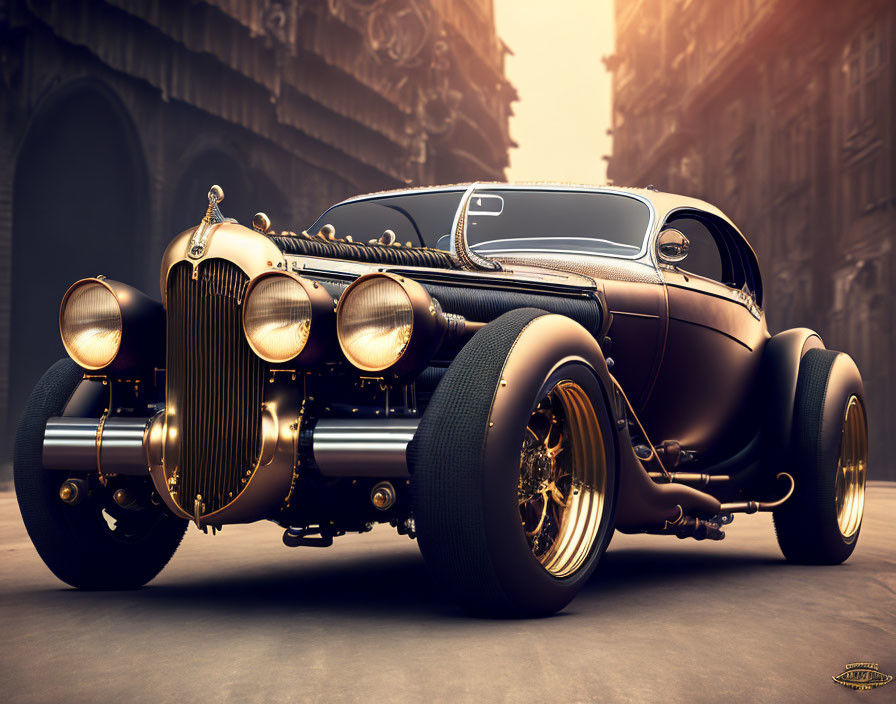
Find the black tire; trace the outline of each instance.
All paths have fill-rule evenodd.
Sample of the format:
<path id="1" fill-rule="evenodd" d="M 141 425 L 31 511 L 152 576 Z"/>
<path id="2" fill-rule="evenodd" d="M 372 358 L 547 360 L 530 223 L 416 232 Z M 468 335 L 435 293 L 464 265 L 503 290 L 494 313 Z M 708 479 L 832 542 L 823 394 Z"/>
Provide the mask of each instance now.
<path id="1" fill-rule="evenodd" d="M 408 451 L 412 475 L 416 529 L 423 557 L 436 583 L 472 615 L 494 617 L 530 617 L 548 615 L 564 608 L 593 573 L 612 535 L 617 487 L 615 436 L 601 378 L 607 380 L 605 362 L 593 337 L 576 322 L 554 315 L 550 324 L 563 331 L 564 340 L 548 339 L 529 325 L 546 314 L 533 308 L 510 311 L 480 330 L 456 357 L 432 397 Z M 592 542 L 584 549 L 574 571 L 556 577 L 535 556 L 522 527 L 518 497 L 522 446 L 528 420 L 538 401 L 560 383 L 573 383 L 586 393 L 599 425 L 606 478 L 603 509 L 592 525 L 599 527 Z M 509 386 L 514 388 L 513 407 L 500 406 L 499 397 Z M 528 351 L 520 352 L 518 343 L 528 334 Z M 524 373 L 520 374 L 519 355 L 525 355 Z M 558 360 L 576 358 L 558 367 Z M 510 366 L 516 354 L 517 367 Z"/>
<path id="2" fill-rule="evenodd" d="M 61 414 L 82 377 L 83 370 L 67 358 L 52 365 L 37 383 L 29 398 L 19 425 L 14 445 L 14 481 L 17 499 L 26 529 L 38 553 L 54 575 L 71 586 L 84 589 L 126 589 L 139 587 L 155 577 L 168 562 L 180 543 L 188 523 L 153 509 L 116 516 L 118 523 L 113 532 L 103 515 L 104 508 L 111 515 L 115 510 L 110 491 L 94 481 L 90 495 L 75 506 L 60 501 L 58 491 L 69 473 L 45 469 L 41 461 L 44 430 L 47 418 Z"/>
<path id="3" fill-rule="evenodd" d="M 839 564 L 846 560 L 856 547 L 860 531 L 862 505 L 858 505 L 858 525 L 845 536 L 841 529 L 836 505 L 837 483 L 845 418 L 849 402 L 858 403 L 862 421 L 861 442 L 867 452 L 867 429 L 864 423 L 863 386 L 859 372 L 849 355 L 825 349 L 809 349 L 801 360 L 797 383 L 789 464 L 796 480 L 793 496 L 772 515 L 779 545 L 787 561 L 805 564 Z M 864 498 L 864 468 L 862 469 L 861 502 Z"/>

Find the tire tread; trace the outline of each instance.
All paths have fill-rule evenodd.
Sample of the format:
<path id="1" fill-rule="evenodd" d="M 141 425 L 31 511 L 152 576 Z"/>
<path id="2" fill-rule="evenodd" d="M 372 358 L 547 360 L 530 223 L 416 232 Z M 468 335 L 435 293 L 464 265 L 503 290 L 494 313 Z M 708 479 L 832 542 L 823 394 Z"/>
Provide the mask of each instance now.
<path id="1" fill-rule="evenodd" d="M 17 430 L 14 448 L 14 482 L 17 500 L 26 529 L 38 553 L 50 570 L 63 582 L 81 589 L 125 589 L 139 587 L 154 578 L 167 563 L 181 542 L 188 523 L 170 516 L 161 516 L 145 537 L 132 543 L 119 542 L 106 532 L 85 502 L 76 506 L 67 506 L 59 500 L 57 490 L 67 473 L 44 469 L 42 462 L 43 436 L 47 418 L 61 414 L 83 375 L 83 370 L 69 359 L 62 359 L 50 367 L 36 384 L 28 400 Z"/>

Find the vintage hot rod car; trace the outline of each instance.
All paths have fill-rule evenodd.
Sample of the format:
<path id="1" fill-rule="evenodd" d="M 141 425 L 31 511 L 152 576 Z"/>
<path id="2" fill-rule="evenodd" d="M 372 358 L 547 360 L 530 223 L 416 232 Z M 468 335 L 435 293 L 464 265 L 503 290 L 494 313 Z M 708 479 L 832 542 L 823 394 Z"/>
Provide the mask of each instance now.
<path id="1" fill-rule="evenodd" d="M 138 587 L 154 577 L 171 558 L 191 520 L 204 531 L 265 518 L 280 525 L 289 546 L 329 546 L 335 537 L 384 522 L 417 539 L 436 582 L 473 614 L 546 615 L 566 605 L 592 573 L 615 530 L 718 540 L 736 512 L 772 511 L 779 543 L 788 561 L 829 564 L 843 562 L 856 546 L 862 518 L 867 456 L 867 429 L 861 377 L 850 356 L 825 349 L 818 334 L 804 328 L 768 335 L 757 257 L 737 228 L 717 208 L 694 199 L 643 189 L 478 183 L 378 193 L 349 199 L 330 208 L 305 233 L 275 232 L 263 212 L 247 228 L 221 214 L 222 190 L 214 186 L 203 221 L 174 238 L 161 261 L 161 303 L 126 284 L 99 276 L 74 283 L 62 300 L 59 323 L 68 358 L 53 365 L 36 385 L 20 425 L 15 448 L 15 484 L 21 512 L 34 545 L 53 573 L 72 586 L 94 589 Z"/>

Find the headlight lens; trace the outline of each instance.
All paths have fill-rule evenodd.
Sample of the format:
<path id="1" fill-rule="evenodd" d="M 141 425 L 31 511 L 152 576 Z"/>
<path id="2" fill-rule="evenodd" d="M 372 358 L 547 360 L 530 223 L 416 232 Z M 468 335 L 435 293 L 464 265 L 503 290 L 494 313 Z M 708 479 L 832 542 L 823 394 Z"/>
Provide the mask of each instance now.
<path id="1" fill-rule="evenodd" d="M 301 353 L 309 339 L 312 308 L 310 298 L 301 284 L 289 275 L 272 275 L 260 279 L 251 289 L 246 301 L 243 316 L 243 327 L 250 345 L 259 357 L 269 362 L 282 363 L 291 360 Z"/>
<path id="2" fill-rule="evenodd" d="M 398 282 L 387 276 L 371 276 L 359 281 L 342 295 L 337 320 L 337 335 L 342 350 L 351 363 L 364 371 L 382 371 L 392 366 L 402 357 L 410 341 L 414 317 L 412 304 L 408 295 Z"/>
<path id="3" fill-rule="evenodd" d="M 122 319 L 120 305 L 114 293 L 98 280 L 87 280 L 75 284 L 67 293 L 63 300 L 60 315 L 60 329 L 63 343 L 68 353 L 80 366 L 94 370 L 100 369 L 110 364 L 118 353 L 121 342 L 122 328 Z"/>

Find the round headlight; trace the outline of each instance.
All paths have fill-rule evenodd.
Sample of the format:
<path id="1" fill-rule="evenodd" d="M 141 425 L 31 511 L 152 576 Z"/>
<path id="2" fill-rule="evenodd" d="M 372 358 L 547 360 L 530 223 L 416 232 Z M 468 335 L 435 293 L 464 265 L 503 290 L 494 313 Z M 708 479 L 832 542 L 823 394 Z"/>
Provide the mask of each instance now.
<path id="1" fill-rule="evenodd" d="M 243 326 L 248 343 L 260 358 L 273 363 L 284 363 L 297 357 L 305 347 L 310 336 L 312 313 L 312 303 L 304 284 L 296 277 L 286 274 L 263 275 L 253 281 L 247 294 L 243 314 Z"/>
<path id="2" fill-rule="evenodd" d="M 120 347 L 122 335 L 122 317 L 119 302 L 112 290 L 98 279 L 88 279 L 75 283 L 64 296 L 60 311 L 60 330 L 65 349 L 75 362 L 86 369 L 97 370 L 106 367 L 115 359 Z"/>
<path id="3" fill-rule="evenodd" d="M 397 280 L 385 275 L 372 275 L 358 280 L 341 296 L 337 318 L 337 334 L 340 345 L 345 355 L 353 365 L 365 371 L 382 371 L 394 365 L 403 355 L 410 341 L 413 329 L 414 313 L 412 301 L 404 288 Z"/>

